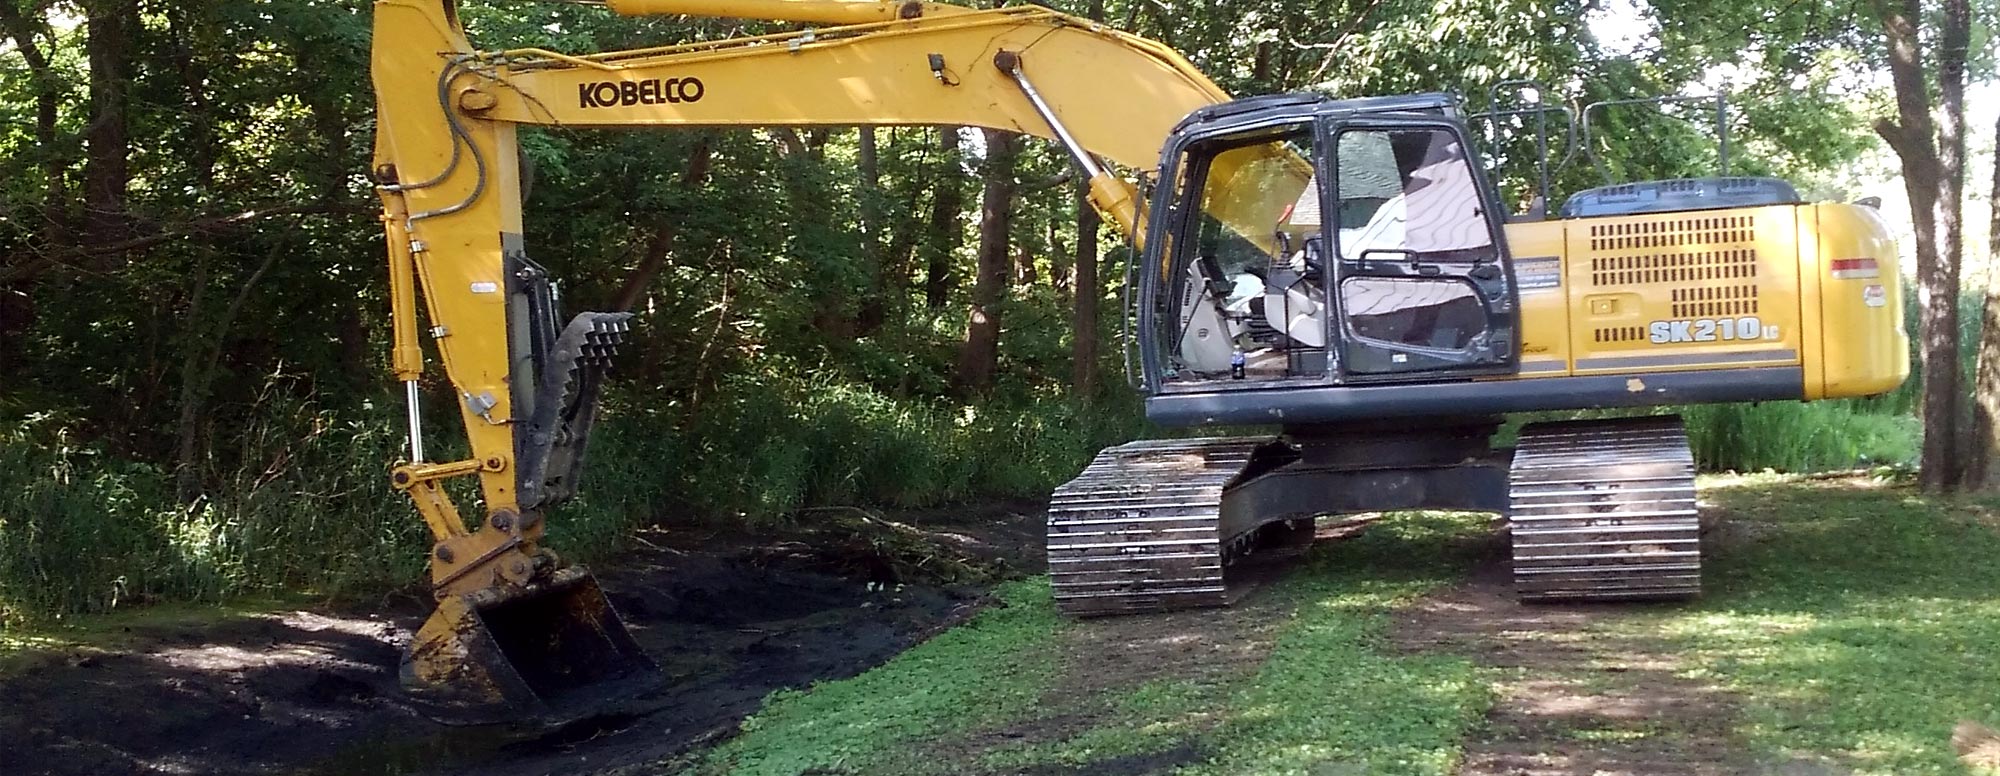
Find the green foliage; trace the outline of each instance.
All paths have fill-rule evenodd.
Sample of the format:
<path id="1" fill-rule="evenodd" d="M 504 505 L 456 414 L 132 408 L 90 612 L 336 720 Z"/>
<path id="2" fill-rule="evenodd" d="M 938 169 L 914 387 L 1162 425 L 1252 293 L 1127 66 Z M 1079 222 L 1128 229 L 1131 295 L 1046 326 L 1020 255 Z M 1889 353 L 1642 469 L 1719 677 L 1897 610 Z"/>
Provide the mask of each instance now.
<path id="1" fill-rule="evenodd" d="M 613 413 L 606 423 L 581 495 L 566 520 L 625 524 L 634 516 L 679 510 L 758 521 L 781 519 L 805 507 L 834 504 L 875 504 L 896 507 L 930 506 L 977 497 L 1029 497 L 1043 494 L 1078 471 L 1098 449 L 1137 435 L 1136 411 L 1129 400 L 1085 407 L 1055 396 L 973 406 L 900 401 L 852 384 L 824 381 L 745 381 L 728 387 L 679 429 L 656 414 Z"/>
<path id="2" fill-rule="evenodd" d="M 0 623 L 163 600 L 212 601 L 253 592 L 286 591 L 339 595 L 401 583 L 421 574 L 425 543 L 420 525 L 392 506 L 395 496 L 375 461 L 393 458 L 397 444 L 383 422 L 340 422 L 310 405 L 275 409 L 240 438 L 241 454 L 261 465 L 238 473 L 225 495 L 178 506 L 168 472 L 73 444 L 69 432 L 28 426 L 0 430 Z"/>
<path id="3" fill-rule="evenodd" d="M 390 489 L 382 463 L 399 458 L 401 435 L 386 412 L 346 422 L 320 408 L 271 408 L 241 436 L 236 454 L 257 464 L 238 473 L 218 495 L 177 508 L 169 473 L 69 443 L 70 434 L 26 426 L 0 433 L 0 621 L 29 619 L 162 600 L 214 601 L 248 593 L 294 591 L 345 597 L 406 585 L 421 578 L 428 539 L 401 495 Z M 743 385 L 714 402 L 715 411 L 682 426 L 658 414 L 612 412 L 601 427 L 582 495 L 551 519 L 551 542 L 566 555 L 587 561 L 616 550 L 633 527 L 661 521 L 786 519 L 811 506 L 861 503 L 926 507 L 965 499 L 1039 496 L 1074 474 L 1099 449 L 1136 434 L 1136 417 L 1128 402 L 1085 408 L 1060 398 L 970 408 L 898 402 L 853 385 L 801 383 Z"/>
<path id="4" fill-rule="evenodd" d="M 1789 472 L 1810 472 L 1882 465 L 1906 465 L 1915 462 L 1920 431 L 1917 419 L 1907 414 L 1877 412 L 1855 401 L 1827 401 L 1811 403 L 1781 402 L 1693 406 L 1679 410 L 1689 427 L 1690 439 L 1698 464 L 1705 471 L 1757 471 L 1767 469 Z"/>

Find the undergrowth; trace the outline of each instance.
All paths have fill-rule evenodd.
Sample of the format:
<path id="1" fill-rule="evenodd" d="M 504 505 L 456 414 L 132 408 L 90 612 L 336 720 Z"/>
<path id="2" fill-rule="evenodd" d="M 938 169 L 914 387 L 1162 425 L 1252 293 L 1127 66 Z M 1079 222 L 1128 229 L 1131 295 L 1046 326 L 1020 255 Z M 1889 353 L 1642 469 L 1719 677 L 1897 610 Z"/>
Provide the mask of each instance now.
<path id="1" fill-rule="evenodd" d="M 406 499 L 387 486 L 386 469 L 403 455 L 400 414 L 391 400 L 341 410 L 295 400 L 256 407 L 233 436 L 203 479 L 223 483 L 190 504 L 177 499 L 174 471 L 119 455 L 74 429 L 80 423 L 46 413 L 0 421 L 0 625 L 159 601 L 213 602 L 245 594 L 276 593 L 342 597 L 376 594 L 421 580 L 427 537 Z M 1077 404 L 1051 390 L 1014 386 L 1004 398 L 977 404 L 897 398 L 850 380 L 745 375 L 723 380 L 699 407 L 659 402 L 636 392 L 611 396 L 593 440 L 580 495 L 550 519 L 550 544 L 571 559 L 590 560 L 617 549 L 635 526 L 719 520 L 755 524 L 794 519 L 805 508 L 832 505 L 922 507 L 977 499 L 1041 496 L 1082 468 L 1097 449 L 1148 434 L 1135 397 L 1119 390 L 1095 404 Z M 1914 463 L 1920 431 L 1911 412 L 1918 387 L 1914 378 L 1887 398 L 1684 407 L 1698 464 L 1706 470 L 1801 472 Z M 453 402 L 432 401 L 432 460 L 452 460 L 464 453 Z M 476 512 L 469 488 L 460 488 L 461 506 Z"/>
<path id="2" fill-rule="evenodd" d="M 243 465 L 215 495 L 179 504 L 172 472 L 75 443 L 62 425 L 44 417 L 0 428 L 0 624 L 27 622 L 160 601 L 213 602 L 250 593 L 297 593 L 333 597 L 372 595 L 421 580 L 428 537 L 407 498 L 388 486 L 388 466 L 405 456 L 399 414 L 385 409 L 351 417 L 308 405 L 273 410 L 235 442 Z M 558 509 L 550 521 L 550 544 L 568 557 L 586 561 L 616 550 L 635 526 L 718 521 L 761 523 L 792 519 L 804 508 L 824 505 L 931 506 L 962 500 L 1038 496 L 1076 473 L 1097 449 L 1139 435 L 1131 401 L 1084 406 L 1058 396 L 1029 397 L 972 407 L 895 400 L 854 384 L 743 383 L 711 401 L 702 413 L 649 412 L 633 399 L 613 401 L 598 424 L 579 497 Z M 434 461 L 463 456 L 463 442 L 438 432 L 457 420 L 433 418 Z M 470 514 L 476 502 L 463 487 L 459 505 Z"/>

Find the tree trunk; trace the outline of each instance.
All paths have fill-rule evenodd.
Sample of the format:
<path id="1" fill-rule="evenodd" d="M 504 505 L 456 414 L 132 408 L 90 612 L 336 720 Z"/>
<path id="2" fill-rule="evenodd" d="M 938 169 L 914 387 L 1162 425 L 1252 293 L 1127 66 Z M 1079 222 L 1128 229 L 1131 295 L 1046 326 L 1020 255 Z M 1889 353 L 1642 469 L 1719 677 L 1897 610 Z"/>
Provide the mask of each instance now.
<path id="1" fill-rule="evenodd" d="M 1968 467 L 1967 483 L 1989 492 L 2000 491 L 2000 466 L 1993 465 L 2000 457 L 2000 164 L 1995 164 L 1989 201 L 1995 203 L 1989 223 L 1987 292 L 1983 307 L 1982 324 L 1974 389 L 1975 407 L 1975 454 Z M 2000 123 L 1996 123 L 1995 138 L 2000 142 Z"/>
<path id="2" fill-rule="evenodd" d="M 877 129 L 871 125 L 859 128 L 857 143 L 857 189 L 859 226 L 862 242 L 862 252 L 868 264 L 868 292 L 856 317 L 857 335 L 866 336 L 878 330 L 887 318 L 889 269 L 886 265 L 886 254 L 881 232 L 883 228 L 881 208 L 882 200 Z"/>
<path id="3" fill-rule="evenodd" d="M 1964 346 L 1959 337 L 1959 306 L 1965 243 L 1963 209 L 1966 178 L 1965 96 L 1967 59 L 1970 31 L 1970 12 L 1968 0 L 1943 0 L 1936 55 L 1941 111 L 1939 130 L 1940 199 L 1938 209 L 1941 271 L 1948 274 L 1949 296 L 1946 305 L 1952 309 L 1953 355 L 1949 366 L 1955 378 L 1953 412 L 1949 421 L 1954 430 L 1950 457 L 1954 470 L 1949 473 L 1949 488 L 1958 489 L 1966 485 L 1968 470 L 1985 468 L 1977 459 L 1984 449 L 1971 434 L 1961 430 L 1963 413 L 1960 404 L 1964 399 L 1959 353 Z"/>
<path id="4" fill-rule="evenodd" d="M 68 206 L 65 157 L 58 149 L 60 82 L 50 65 L 48 57 L 36 42 L 38 37 L 48 39 L 53 51 L 54 39 L 40 8 L 35 8 L 37 17 L 24 16 L 12 2 L 0 2 L 0 22 L 20 53 L 35 85 L 36 105 L 33 132 L 45 179 L 43 223 L 40 229 L 46 243 L 62 243 L 67 241 L 64 227 Z"/>
<path id="5" fill-rule="evenodd" d="M 131 66 L 138 23 L 136 3 L 132 0 L 96 0 L 85 3 L 87 38 L 85 45 L 89 72 L 90 124 L 85 128 L 86 155 L 83 173 L 84 223 L 84 242 L 91 244 L 113 243 L 126 238 L 127 218 L 126 196 L 130 178 L 130 143 L 127 105 L 132 76 Z"/>
<path id="6" fill-rule="evenodd" d="M 921 197 L 924 187 L 920 175 L 909 180 L 895 207 L 882 214 L 886 242 L 881 277 L 881 294 L 884 299 L 884 324 L 890 316 L 901 316 L 908 304 L 908 293 L 912 283 L 911 273 L 923 230 L 918 225 Z M 896 148 L 897 133 L 891 130 L 891 149 Z M 921 130 L 919 143 L 928 136 L 928 130 Z M 918 160 L 921 165 L 928 161 L 924 153 Z"/>
<path id="7" fill-rule="evenodd" d="M 1099 237 L 1101 218 L 1088 198 L 1089 180 L 1082 180 L 1076 192 L 1077 220 L 1077 242 L 1074 262 L 1072 363 L 1072 397 L 1088 403 L 1096 396 L 1098 381 L 1097 365 L 1099 358 L 1098 306 L 1102 291 L 1098 276 L 1099 264 Z M 1105 10 L 1103 0 L 1092 0 L 1088 9 L 1089 19 L 1102 22 Z"/>
<path id="8" fill-rule="evenodd" d="M 1098 381 L 1099 339 L 1099 303 L 1102 292 L 1098 274 L 1100 217 L 1087 197 L 1088 182 L 1084 181 L 1077 191 L 1077 243 L 1075 257 L 1072 358 L 1073 362 L 1072 396 L 1088 402 L 1096 395 Z"/>
<path id="9" fill-rule="evenodd" d="M 184 4 L 176 4 L 166 14 L 173 64 L 182 86 L 186 107 L 183 118 L 191 128 L 189 148 L 185 149 L 188 166 L 193 175 L 195 196 L 206 198 L 216 196 L 215 177 L 220 154 L 216 130 L 217 122 L 212 109 L 208 67 L 194 52 L 194 42 L 198 36 L 199 21 L 192 16 L 199 10 Z M 314 114 L 316 128 L 324 132 L 324 118 L 308 103 L 308 110 Z M 339 189 L 322 189 L 330 194 L 329 201 L 340 199 Z M 341 165 L 344 160 L 328 159 L 327 164 Z"/>
<path id="10" fill-rule="evenodd" d="M 926 306 L 933 310 L 941 309 L 946 305 L 955 282 L 951 271 L 955 252 L 961 239 L 959 219 L 964 205 L 958 179 L 961 173 L 958 127 L 938 127 L 939 160 L 933 185 L 933 196 L 927 231 L 925 292 Z"/>
<path id="11" fill-rule="evenodd" d="M 620 312 L 629 311 L 635 306 L 672 252 L 680 219 L 676 213 L 660 219 L 655 227 L 646 252 L 639 264 L 626 278 L 612 300 L 609 310 Z M 684 192 L 692 192 L 704 184 L 712 161 L 713 151 L 711 136 L 704 135 L 696 140 L 679 182 L 679 188 Z"/>
<path id="12" fill-rule="evenodd" d="M 1922 487 L 1935 493 L 1955 489 L 1958 478 L 1959 337 L 1957 304 L 1958 264 L 1941 255 L 1939 225 L 1943 171 L 1931 117 L 1928 86 L 1922 63 L 1917 23 L 1921 17 L 1919 0 L 1892 0 L 1877 7 L 1888 41 L 1888 60 L 1898 114 L 1897 121 L 1879 120 L 1874 128 L 1899 155 L 1915 233 L 1920 316 L 1920 346 L 1924 437 L 1920 462 Z"/>
<path id="13" fill-rule="evenodd" d="M 1015 166 L 1019 140 L 1012 133 L 990 129 L 983 130 L 986 146 L 975 279 L 969 307 L 967 336 L 960 352 L 955 385 L 962 395 L 971 396 L 988 392 L 993 385 L 997 362 L 1000 327 L 1000 305 L 1006 289 L 1011 255 L 1009 251 Z"/>

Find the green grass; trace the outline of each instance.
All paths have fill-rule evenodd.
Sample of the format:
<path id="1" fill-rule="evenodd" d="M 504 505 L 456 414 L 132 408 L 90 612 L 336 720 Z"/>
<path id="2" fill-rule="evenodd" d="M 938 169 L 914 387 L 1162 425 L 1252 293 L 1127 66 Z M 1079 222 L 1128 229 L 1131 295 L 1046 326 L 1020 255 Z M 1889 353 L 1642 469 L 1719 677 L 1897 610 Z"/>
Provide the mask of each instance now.
<path id="1" fill-rule="evenodd" d="M 999 629 L 950 633 L 949 660 L 898 661 L 857 679 L 777 698 L 707 772 L 801 772 L 808 766 L 853 773 L 1078 772 L 1136 761 L 1181 774 L 1451 773 L 1504 676 L 1458 655 L 1399 653 L 1384 642 L 1384 630 L 1401 604 L 1447 581 L 1470 563 L 1463 541 L 1483 528 L 1476 519 L 1416 514 L 1386 520 L 1355 540 L 1316 551 L 1302 568 L 1258 595 L 1275 596 L 1290 613 L 1259 666 L 1239 675 L 1162 676 L 1098 698 L 1032 693 L 1047 676 L 996 679 L 993 667 L 1054 644 L 1031 633 Z M 1895 482 L 1854 478 L 1820 481 L 1770 474 L 1706 478 L 1703 493 L 1724 520 L 1711 536 L 1703 600 L 1683 607 L 1640 607 L 1596 618 L 1575 637 L 1658 644 L 1684 678 L 1728 692 L 1717 703 L 1736 740 L 1764 763 L 1824 762 L 1865 774 L 1963 774 L 1948 741 L 1953 725 L 1964 718 L 1999 727 L 2000 723 L 2000 500 L 1935 501 Z M 1571 741 L 1615 747 L 1667 735 L 1665 727 L 1619 725 L 1555 732 Z M 964 707 L 909 688 L 940 687 L 953 700 L 967 682 L 998 699 L 992 707 Z M 1003 731 L 1031 726 L 1038 717 L 1073 728 L 1060 736 L 1012 744 Z M 1036 591 L 1009 609 L 1010 616 L 1051 628 L 1054 618 Z"/>
<path id="2" fill-rule="evenodd" d="M 1680 649 L 1688 676 L 1735 691 L 1745 706 L 1740 733 L 1769 760 L 1825 756 L 1865 774 L 1962 774 L 1947 739 L 1960 718 L 2000 724 L 2000 576 L 2000 535 L 1991 502 L 1936 502 L 1899 486 L 1855 487 L 1849 482 L 1811 483 L 1770 476 L 1711 479 L 1704 496 L 1728 510 L 1730 525 L 1707 565 L 1707 597 L 1697 607 L 1616 621 L 1611 627 L 1626 634 L 1666 639 Z"/>
<path id="3" fill-rule="evenodd" d="M 1047 648 L 1062 624 L 1049 602 L 1047 583 L 1033 580 L 1003 586 L 997 593 L 1006 606 L 986 611 L 967 624 L 940 635 L 855 678 L 818 684 L 807 690 L 774 692 L 760 712 L 742 723 L 742 735 L 710 753 L 694 770 L 698 773 L 759 774 L 843 773 L 870 774 L 886 772 L 898 754 L 909 751 L 917 741 L 955 732 L 983 722 L 1021 715 L 1042 695 L 1050 678 Z"/>
<path id="4" fill-rule="evenodd" d="M 1874 466 L 1907 466 L 1915 464 L 1922 431 L 1917 419 L 1911 415 L 1884 413 L 1870 403 L 1858 401 L 1827 401 L 1810 403 L 1788 402 L 1688 406 L 1679 410 L 1688 425 L 1691 445 L 1699 464 L 1704 471 L 1753 471 L 1812 472 Z"/>
<path id="5" fill-rule="evenodd" d="M 1446 774 L 1455 771 L 1463 737 L 1491 704 L 1489 685 L 1480 669 L 1463 656 L 1398 654 L 1384 644 L 1383 632 L 1395 607 L 1453 579 L 1469 562 L 1464 540 L 1484 531 L 1484 516 L 1425 514 L 1396 515 L 1352 541 L 1340 543 L 1296 573 L 1285 592 L 1296 597 L 1299 611 L 1261 671 L 1233 696 L 1224 722 L 1215 730 L 1212 759 L 1186 774 L 1307 774 L 1334 768 L 1369 774 Z"/>
<path id="6" fill-rule="evenodd" d="M 1010 589 L 1010 608 L 992 614 L 1009 620 L 959 629 L 856 679 L 778 695 L 744 727 L 746 733 L 708 758 L 703 773 L 1000 773 L 1063 766 L 1084 774 L 1108 760 L 1166 753 L 1163 764 L 1188 775 L 1306 773 L 1439 774 L 1452 772 L 1466 731 L 1480 719 L 1491 700 L 1483 671 L 1461 656 L 1398 654 L 1384 633 L 1393 608 L 1453 578 L 1465 565 L 1465 539 L 1484 530 L 1480 517 L 1414 514 L 1384 521 L 1359 538 L 1316 551 L 1304 567 L 1257 595 L 1277 598 L 1275 610 L 1289 613 L 1265 662 L 1235 679 L 1159 677 L 1108 698 L 1067 695 L 1048 660 L 1058 621 L 1041 584 Z M 1040 718 L 1079 729 L 1059 740 L 1013 745 L 1002 731 Z M 1068 626 L 1116 628 L 1117 619 Z"/>
<path id="7" fill-rule="evenodd" d="M 1161 753 L 1198 738 L 1218 715 L 1220 699 L 1229 688 L 1210 682 L 1181 679 L 1158 679 L 1147 682 L 1122 697 L 1106 699 L 1111 706 L 1095 727 L 1058 741 L 998 747 L 979 756 L 979 765 L 985 770 L 1002 772 L 1026 768 L 1060 766 L 1080 769 L 1109 759 Z M 1070 698 L 1071 702 L 1093 700 Z"/>

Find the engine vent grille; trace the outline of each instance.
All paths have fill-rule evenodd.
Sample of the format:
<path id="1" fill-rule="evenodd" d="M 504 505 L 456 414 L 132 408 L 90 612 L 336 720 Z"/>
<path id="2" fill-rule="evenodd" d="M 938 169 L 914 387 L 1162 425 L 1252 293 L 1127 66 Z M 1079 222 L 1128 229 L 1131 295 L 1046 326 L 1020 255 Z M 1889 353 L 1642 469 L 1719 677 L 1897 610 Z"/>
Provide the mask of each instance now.
<path id="1" fill-rule="evenodd" d="M 1754 218 L 1750 216 L 1730 216 L 1592 225 L 1590 232 L 1592 251 L 1615 251 L 1750 242 L 1754 241 Z"/>
<path id="2" fill-rule="evenodd" d="M 1643 328 L 1634 326 L 1616 327 L 1599 328 L 1594 331 L 1594 341 L 1599 343 L 1636 341 L 1645 339 L 1646 335 Z"/>
<path id="3" fill-rule="evenodd" d="M 1675 318 L 1684 318 L 1753 315 L 1758 312 L 1758 287 L 1754 285 L 1717 286 L 1676 289 L 1672 292 L 1672 310 Z"/>
<path id="4" fill-rule="evenodd" d="M 1754 249 L 1743 249 L 1597 258 L 1591 260 L 1592 282 L 1600 286 L 1617 286 L 1644 283 L 1681 283 L 1733 279 L 1755 279 L 1757 269 L 1757 255 Z"/>

